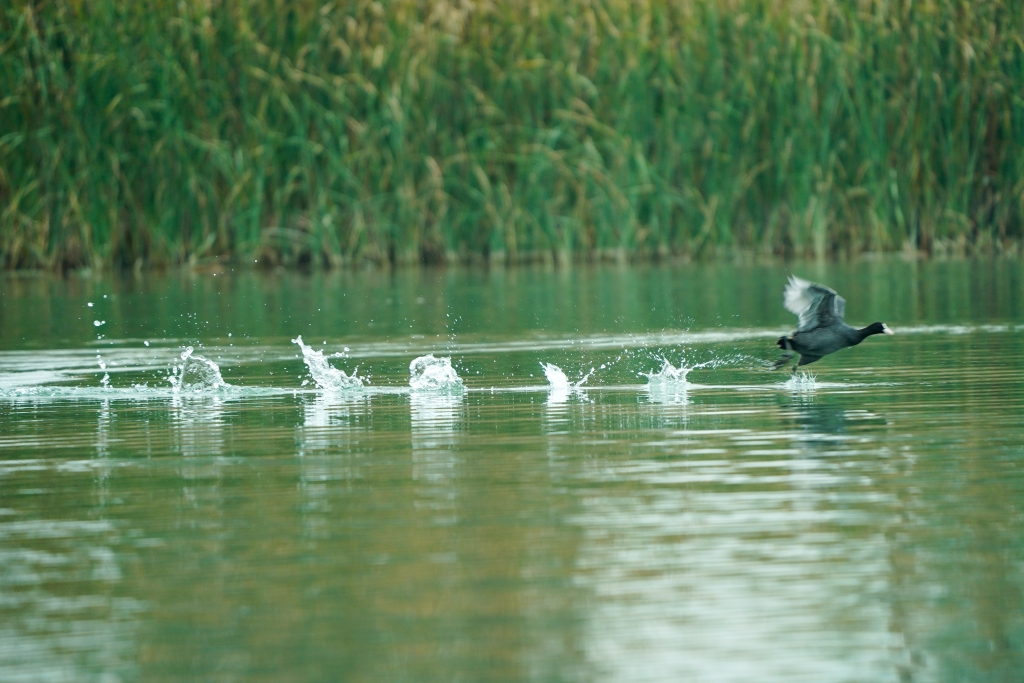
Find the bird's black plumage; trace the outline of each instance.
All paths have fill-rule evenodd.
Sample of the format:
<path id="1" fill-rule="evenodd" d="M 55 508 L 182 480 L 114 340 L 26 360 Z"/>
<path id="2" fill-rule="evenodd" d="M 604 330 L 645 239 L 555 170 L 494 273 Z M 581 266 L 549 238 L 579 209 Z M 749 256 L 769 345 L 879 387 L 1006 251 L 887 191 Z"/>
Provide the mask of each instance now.
<path id="1" fill-rule="evenodd" d="M 876 334 L 894 334 L 884 323 L 876 322 L 864 328 L 853 328 L 844 322 L 845 300 L 833 290 L 822 285 L 791 276 L 784 292 L 784 304 L 786 309 L 798 316 L 798 329 L 793 334 L 779 339 L 777 344 L 785 353 L 774 363 L 774 370 L 787 365 L 796 353 L 801 357 L 795 367 L 812 363 L 827 355 L 847 347 L 857 345 L 867 337 Z"/>

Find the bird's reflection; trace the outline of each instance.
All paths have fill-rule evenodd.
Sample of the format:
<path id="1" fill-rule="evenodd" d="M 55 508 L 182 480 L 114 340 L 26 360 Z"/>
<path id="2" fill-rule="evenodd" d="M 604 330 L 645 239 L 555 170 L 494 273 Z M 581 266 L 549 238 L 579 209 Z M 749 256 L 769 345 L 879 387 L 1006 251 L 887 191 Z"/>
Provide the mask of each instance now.
<path id="1" fill-rule="evenodd" d="M 789 405 L 792 422 L 803 431 L 813 434 L 819 434 L 836 436 L 845 434 L 847 430 L 847 418 L 845 406 L 839 406 L 828 402 L 818 401 L 811 399 L 797 399 Z"/>
<path id="2" fill-rule="evenodd" d="M 861 407 L 850 399 L 841 397 L 827 400 L 810 396 L 802 396 L 783 405 L 783 411 L 791 425 L 807 436 L 809 440 L 833 441 L 847 437 L 852 425 L 878 424 L 883 425 L 887 423 L 885 418 Z"/>

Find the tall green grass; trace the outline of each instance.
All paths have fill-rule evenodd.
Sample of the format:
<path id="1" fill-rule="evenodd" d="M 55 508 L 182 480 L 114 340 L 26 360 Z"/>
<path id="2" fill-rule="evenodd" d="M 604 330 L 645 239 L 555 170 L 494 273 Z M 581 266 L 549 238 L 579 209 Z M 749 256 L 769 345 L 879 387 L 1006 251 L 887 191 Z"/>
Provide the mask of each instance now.
<path id="1" fill-rule="evenodd" d="M 1024 238 L 1024 2 L 767 0 L 444 0 L 335 0 L 15 0 L 0 10 L 0 262 L 5 267 L 143 266 L 225 257 L 285 263 L 433 262 L 472 259 L 694 256 L 738 249 L 795 256 L 906 249 L 999 248 Z"/>

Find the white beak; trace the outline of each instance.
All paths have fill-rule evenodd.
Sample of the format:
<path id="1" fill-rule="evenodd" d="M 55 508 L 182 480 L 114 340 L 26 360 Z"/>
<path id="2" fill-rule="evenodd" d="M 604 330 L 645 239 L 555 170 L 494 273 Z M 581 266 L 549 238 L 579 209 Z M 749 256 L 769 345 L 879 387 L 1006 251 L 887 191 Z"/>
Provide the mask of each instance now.
<path id="1" fill-rule="evenodd" d="M 892 335 L 896 333 L 890 328 L 884 323 L 883 324 L 883 332 L 888 335 Z"/>

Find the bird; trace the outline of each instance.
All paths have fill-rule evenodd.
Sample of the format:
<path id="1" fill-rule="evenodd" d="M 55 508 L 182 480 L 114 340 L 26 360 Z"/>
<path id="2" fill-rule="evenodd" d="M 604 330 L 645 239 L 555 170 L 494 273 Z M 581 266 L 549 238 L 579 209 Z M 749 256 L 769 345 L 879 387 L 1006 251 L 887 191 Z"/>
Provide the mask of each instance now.
<path id="1" fill-rule="evenodd" d="M 884 322 L 875 322 L 859 330 L 847 324 L 844 319 L 846 301 L 831 288 L 791 275 L 784 291 L 784 307 L 798 316 L 798 328 L 793 334 L 779 338 L 777 344 L 784 352 L 773 364 L 774 371 L 788 364 L 797 353 L 800 359 L 793 367 L 793 373 L 800 366 L 815 362 L 827 355 L 859 343 L 869 336 L 877 334 L 895 334 Z"/>

